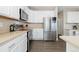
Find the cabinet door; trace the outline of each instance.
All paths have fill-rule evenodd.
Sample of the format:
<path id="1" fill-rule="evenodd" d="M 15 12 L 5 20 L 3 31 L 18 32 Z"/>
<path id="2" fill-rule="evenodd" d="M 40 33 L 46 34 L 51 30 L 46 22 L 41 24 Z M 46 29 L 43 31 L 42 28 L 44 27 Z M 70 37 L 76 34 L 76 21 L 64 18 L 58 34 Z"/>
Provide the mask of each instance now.
<path id="1" fill-rule="evenodd" d="M 26 39 L 21 42 L 20 43 L 20 47 L 22 52 L 26 52 L 27 50 L 27 43 Z"/>
<path id="2" fill-rule="evenodd" d="M 23 52 L 27 51 L 27 34 L 22 34 L 24 35 L 20 36 L 19 40 L 21 40 L 16 44 L 16 48 L 11 51 L 14 52 Z"/>
<path id="3" fill-rule="evenodd" d="M 7 45 L 2 45 L 4 46 L 0 46 L 0 52 L 9 52 L 8 47 Z"/>
<path id="4" fill-rule="evenodd" d="M 12 6 L 9 8 L 10 14 L 9 13 L 10 17 L 17 19 L 19 19 L 19 8 L 21 7 L 16 6 Z"/>
<path id="5" fill-rule="evenodd" d="M 11 40 L 13 41 L 8 41 L 10 42 L 5 43 L 1 46 L 0 47 L 0 52 L 12 52 L 10 51 L 14 49 L 16 45 L 15 44 L 15 40 Z"/>
<path id="6" fill-rule="evenodd" d="M 12 18 L 19 19 L 20 16 L 19 11 L 20 8 L 24 10 L 24 7 L 22 6 L 11 6 L 9 10 L 10 11 L 10 15 Z"/>
<path id="7" fill-rule="evenodd" d="M 0 52 L 23 52 L 27 51 L 27 33 L 23 34 L 21 36 L 14 38 L 16 39 L 11 39 L 13 40 L 6 43 L 3 44 L 5 45 L 1 45 L 0 48 Z"/>
<path id="8" fill-rule="evenodd" d="M 10 14 L 9 10 L 9 6 L 0 6 L 0 15 L 9 16 L 9 12 Z"/>
<path id="9" fill-rule="evenodd" d="M 66 52 L 79 52 L 79 47 L 75 46 L 75 45 L 70 43 L 66 43 Z"/>
<path id="10" fill-rule="evenodd" d="M 67 23 L 79 23 L 79 19 L 78 21 L 79 17 L 79 12 L 73 11 L 71 12 L 67 12 Z"/>
<path id="11" fill-rule="evenodd" d="M 25 52 L 26 50 L 26 48 L 25 43 L 27 46 L 26 40 L 23 40 L 21 41 L 17 44 L 16 48 L 11 51 L 13 52 Z"/>
<path id="12" fill-rule="evenodd" d="M 25 33 L 22 37 L 22 41 L 20 45 L 22 49 L 23 52 L 27 51 L 27 34 Z"/>
<path id="13" fill-rule="evenodd" d="M 16 19 L 19 19 L 20 15 L 19 14 L 19 10 L 21 7 L 24 11 L 24 7 L 22 6 L 0 6 L 0 15 L 5 16 Z"/>

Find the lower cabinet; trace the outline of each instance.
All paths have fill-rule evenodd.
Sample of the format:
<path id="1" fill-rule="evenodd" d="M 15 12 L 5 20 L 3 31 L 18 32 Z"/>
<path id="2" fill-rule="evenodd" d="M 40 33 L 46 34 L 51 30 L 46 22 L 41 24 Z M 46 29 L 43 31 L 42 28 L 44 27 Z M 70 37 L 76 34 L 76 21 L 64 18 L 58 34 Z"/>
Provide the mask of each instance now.
<path id="1" fill-rule="evenodd" d="M 70 43 L 66 43 L 66 52 L 79 52 L 79 47 L 75 46 L 75 45 Z"/>
<path id="2" fill-rule="evenodd" d="M 27 33 L 23 34 L 8 42 L 3 44 L 3 45 L 0 46 L 0 52 L 26 52 L 27 50 Z"/>
<path id="3" fill-rule="evenodd" d="M 9 52 L 8 46 L 4 45 L 5 46 L 0 46 L 0 52 Z"/>
<path id="4" fill-rule="evenodd" d="M 27 44 L 26 40 L 22 40 L 22 41 L 18 43 L 16 47 L 11 51 L 14 52 L 24 52 L 28 49 L 27 48 L 26 44 L 27 46 L 26 42 Z"/>

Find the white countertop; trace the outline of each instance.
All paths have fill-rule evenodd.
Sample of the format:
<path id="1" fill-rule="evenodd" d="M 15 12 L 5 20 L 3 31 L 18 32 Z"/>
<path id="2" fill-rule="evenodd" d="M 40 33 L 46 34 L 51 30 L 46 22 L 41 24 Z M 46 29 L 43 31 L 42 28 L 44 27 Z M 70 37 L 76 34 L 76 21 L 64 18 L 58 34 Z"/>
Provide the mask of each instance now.
<path id="1" fill-rule="evenodd" d="M 17 38 L 16 37 L 21 35 L 27 32 L 28 31 L 14 31 L 16 32 L 11 32 L 0 34 L 0 43 L 1 43 L 12 40 L 13 38 Z"/>
<path id="2" fill-rule="evenodd" d="M 60 36 L 61 39 L 65 41 L 74 45 L 77 47 L 79 47 L 79 36 Z"/>

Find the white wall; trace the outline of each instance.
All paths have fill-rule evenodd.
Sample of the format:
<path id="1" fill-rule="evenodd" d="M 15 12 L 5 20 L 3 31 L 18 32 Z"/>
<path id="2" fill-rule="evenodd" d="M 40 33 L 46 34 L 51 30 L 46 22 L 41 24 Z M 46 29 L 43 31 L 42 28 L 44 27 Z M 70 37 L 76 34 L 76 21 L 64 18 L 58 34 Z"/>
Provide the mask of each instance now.
<path id="1" fill-rule="evenodd" d="M 54 17 L 55 15 L 54 11 L 32 11 L 29 21 L 31 22 L 38 23 L 42 23 L 43 21 L 43 17 Z"/>
<path id="2" fill-rule="evenodd" d="M 31 10 L 27 7 L 24 8 L 25 11 L 29 16 L 28 22 L 39 23 L 43 22 L 43 17 L 52 17 L 56 16 L 56 10 L 48 11 L 33 11 Z"/>
<path id="3" fill-rule="evenodd" d="M 58 34 L 64 35 L 63 34 L 63 19 L 64 21 L 63 16 L 63 12 L 62 12 L 58 14 L 58 21 L 57 26 L 58 24 L 57 28 L 58 26 Z"/>

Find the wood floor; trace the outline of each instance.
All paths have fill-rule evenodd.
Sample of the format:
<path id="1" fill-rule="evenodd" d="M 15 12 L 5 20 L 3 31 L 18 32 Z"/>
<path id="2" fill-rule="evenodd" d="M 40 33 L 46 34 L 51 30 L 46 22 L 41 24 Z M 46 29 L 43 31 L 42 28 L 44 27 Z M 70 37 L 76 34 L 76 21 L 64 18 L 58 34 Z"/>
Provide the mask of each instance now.
<path id="1" fill-rule="evenodd" d="M 52 42 L 48 41 L 32 41 L 31 46 L 31 51 L 29 52 L 65 52 L 66 50 L 66 45 L 64 41 L 62 40 L 58 40 L 60 41 L 54 42 L 50 41 Z"/>

